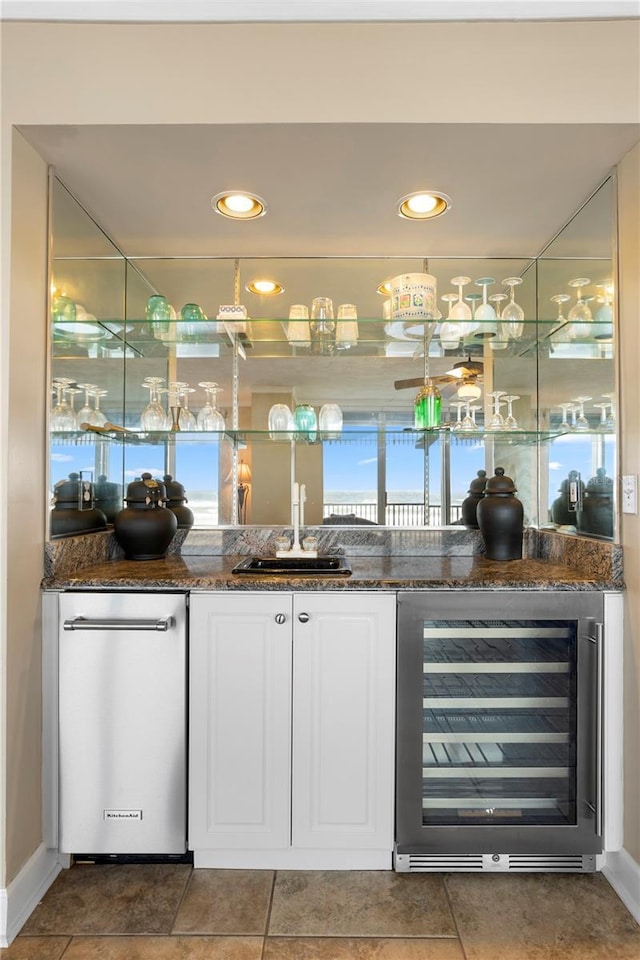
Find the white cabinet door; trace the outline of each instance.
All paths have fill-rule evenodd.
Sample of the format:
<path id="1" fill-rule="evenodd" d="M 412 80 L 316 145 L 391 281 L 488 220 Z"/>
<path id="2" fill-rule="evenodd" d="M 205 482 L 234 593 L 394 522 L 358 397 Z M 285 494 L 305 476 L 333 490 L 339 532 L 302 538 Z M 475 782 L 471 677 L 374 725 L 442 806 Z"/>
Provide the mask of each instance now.
<path id="1" fill-rule="evenodd" d="M 294 594 L 293 741 L 293 811 L 292 838 L 294 848 L 390 851 L 393 845 L 395 695 L 395 655 L 396 611 L 395 596 L 379 594 L 323 593 Z"/>
<path id="2" fill-rule="evenodd" d="M 291 594 L 243 593 L 229 594 L 192 594 L 190 609 L 190 805 L 189 849 L 270 849 L 290 846 L 291 642 L 292 644 Z"/>

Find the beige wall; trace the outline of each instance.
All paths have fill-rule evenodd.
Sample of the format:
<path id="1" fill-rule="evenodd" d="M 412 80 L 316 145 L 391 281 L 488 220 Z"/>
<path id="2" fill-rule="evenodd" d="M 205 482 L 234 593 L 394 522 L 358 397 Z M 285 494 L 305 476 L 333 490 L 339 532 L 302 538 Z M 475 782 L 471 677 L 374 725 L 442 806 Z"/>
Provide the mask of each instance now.
<path id="1" fill-rule="evenodd" d="M 640 146 L 636 146 L 624 159 L 619 168 L 620 289 L 620 351 L 621 417 L 620 428 L 621 450 L 621 473 L 640 475 L 640 185 Z M 621 520 L 624 555 L 624 571 L 627 590 L 625 601 L 625 822 L 624 845 L 636 861 L 640 862 L 640 752 L 638 744 L 640 737 L 640 516 L 622 514 Z"/>
<path id="2" fill-rule="evenodd" d="M 33 568 L 43 540 L 42 504 L 46 501 L 42 430 L 44 347 L 42 305 L 45 285 L 42 222 L 41 165 L 21 145 L 14 163 L 11 153 L 11 127 L 18 124 L 288 122 L 413 122 L 586 123 L 638 122 L 640 24 L 595 22 L 582 24 L 554 23 L 162 25 L 2 24 L 1 229 L 0 241 L 2 262 L 0 422 L 0 489 L 6 491 L 9 475 L 13 483 L 11 496 L 28 503 L 22 531 L 18 514 L 7 524 L 6 493 L 0 507 L 0 677 L 0 751 L 8 750 L 6 764 L 0 754 L 0 808 L 0 844 L 6 839 L 7 851 L 0 849 L 0 887 L 5 886 L 38 843 L 37 802 L 40 757 L 35 735 L 38 719 L 37 577 Z M 33 201 L 38 211 L 20 230 L 34 229 L 34 242 L 12 250 L 11 200 L 19 213 L 24 202 Z M 638 855 L 640 788 L 629 780 L 627 828 L 634 852 Z M 637 719 L 638 682 L 629 688 L 628 712 Z M 14 464 L 30 466 L 28 478 L 14 476 Z M 23 193 L 25 178 L 35 181 L 32 197 Z M 314 65 L 330 62 L 342 68 L 319 71 Z M 18 418 L 11 432 L 6 428 L 9 414 Z M 5 375 L 11 365 L 11 395 Z M 29 276 L 30 289 L 21 288 L 24 276 Z M 15 483 L 28 483 L 18 494 Z"/>
<path id="3" fill-rule="evenodd" d="M 40 843 L 42 814 L 40 772 L 41 758 L 41 684 L 40 680 L 41 636 L 39 585 L 42 576 L 45 456 L 45 437 L 43 417 L 46 380 L 46 333 L 47 166 L 19 134 L 14 134 L 12 156 L 14 171 L 11 226 L 12 260 L 9 352 L 12 360 L 9 378 L 9 419 L 7 432 L 10 455 L 9 463 L 8 510 L 6 526 L 8 604 L 6 624 L 7 704 L 6 735 L 7 739 L 6 786 L 7 833 L 6 854 L 7 877 L 13 877 Z"/>

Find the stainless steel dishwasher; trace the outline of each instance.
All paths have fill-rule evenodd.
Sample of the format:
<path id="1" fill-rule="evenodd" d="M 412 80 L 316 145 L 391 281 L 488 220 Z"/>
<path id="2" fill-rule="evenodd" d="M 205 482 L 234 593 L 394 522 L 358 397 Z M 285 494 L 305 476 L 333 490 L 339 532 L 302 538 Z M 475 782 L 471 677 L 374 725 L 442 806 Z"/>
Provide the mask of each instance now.
<path id="1" fill-rule="evenodd" d="M 67 592 L 59 597 L 59 849 L 66 853 L 121 854 L 180 854 L 186 850 L 186 596 L 182 594 Z"/>

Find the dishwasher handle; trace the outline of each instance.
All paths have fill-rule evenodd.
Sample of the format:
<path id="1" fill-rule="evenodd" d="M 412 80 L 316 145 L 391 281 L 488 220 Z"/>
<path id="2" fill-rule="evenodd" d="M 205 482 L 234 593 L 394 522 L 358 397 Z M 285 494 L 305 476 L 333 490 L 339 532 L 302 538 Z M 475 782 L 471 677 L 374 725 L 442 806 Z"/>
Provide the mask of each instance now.
<path id="1" fill-rule="evenodd" d="M 118 618 L 90 619 L 80 616 L 63 621 L 63 627 L 64 631 L 93 630 L 123 631 L 128 630 L 166 632 L 173 624 L 173 618 L 169 617 L 154 619 L 126 619 Z"/>

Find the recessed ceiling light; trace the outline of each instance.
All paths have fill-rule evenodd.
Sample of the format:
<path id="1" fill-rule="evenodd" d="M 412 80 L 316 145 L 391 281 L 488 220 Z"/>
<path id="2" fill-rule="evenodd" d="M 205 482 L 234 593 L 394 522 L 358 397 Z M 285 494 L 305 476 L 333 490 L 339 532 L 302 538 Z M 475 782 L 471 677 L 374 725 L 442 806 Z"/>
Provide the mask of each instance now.
<path id="1" fill-rule="evenodd" d="M 423 191 L 412 193 L 401 198 L 397 203 L 398 215 L 404 218 L 416 220 L 432 219 L 445 213 L 451 206 L 451 198 L 440 191 Z"/>
<path id="2" fill-rule="evenodd" d="M 224 191 L 212 197 L 211 202 L 212 207 L 215 211 L 228 218 L 240 220 L 248 220 L 255 219 L 264 215 L 267 209 L 265 201 L 256 195 L 240 191 Z"/>
<path id="3" fill-rule="evenodd" d="M 386 280 L 378 285 L 376 292 L 384 296 L 390 296 L 392 291 L 391 281 Z"/>
<path id="4" fill-rule="evenodd" d="M 280 294 L 284 291 L 284 286 L 276 281 L 269 279 L 255 279 L 246 284 L 245 289 L 251 293 L 263 296 L 276 296 Z"/>

